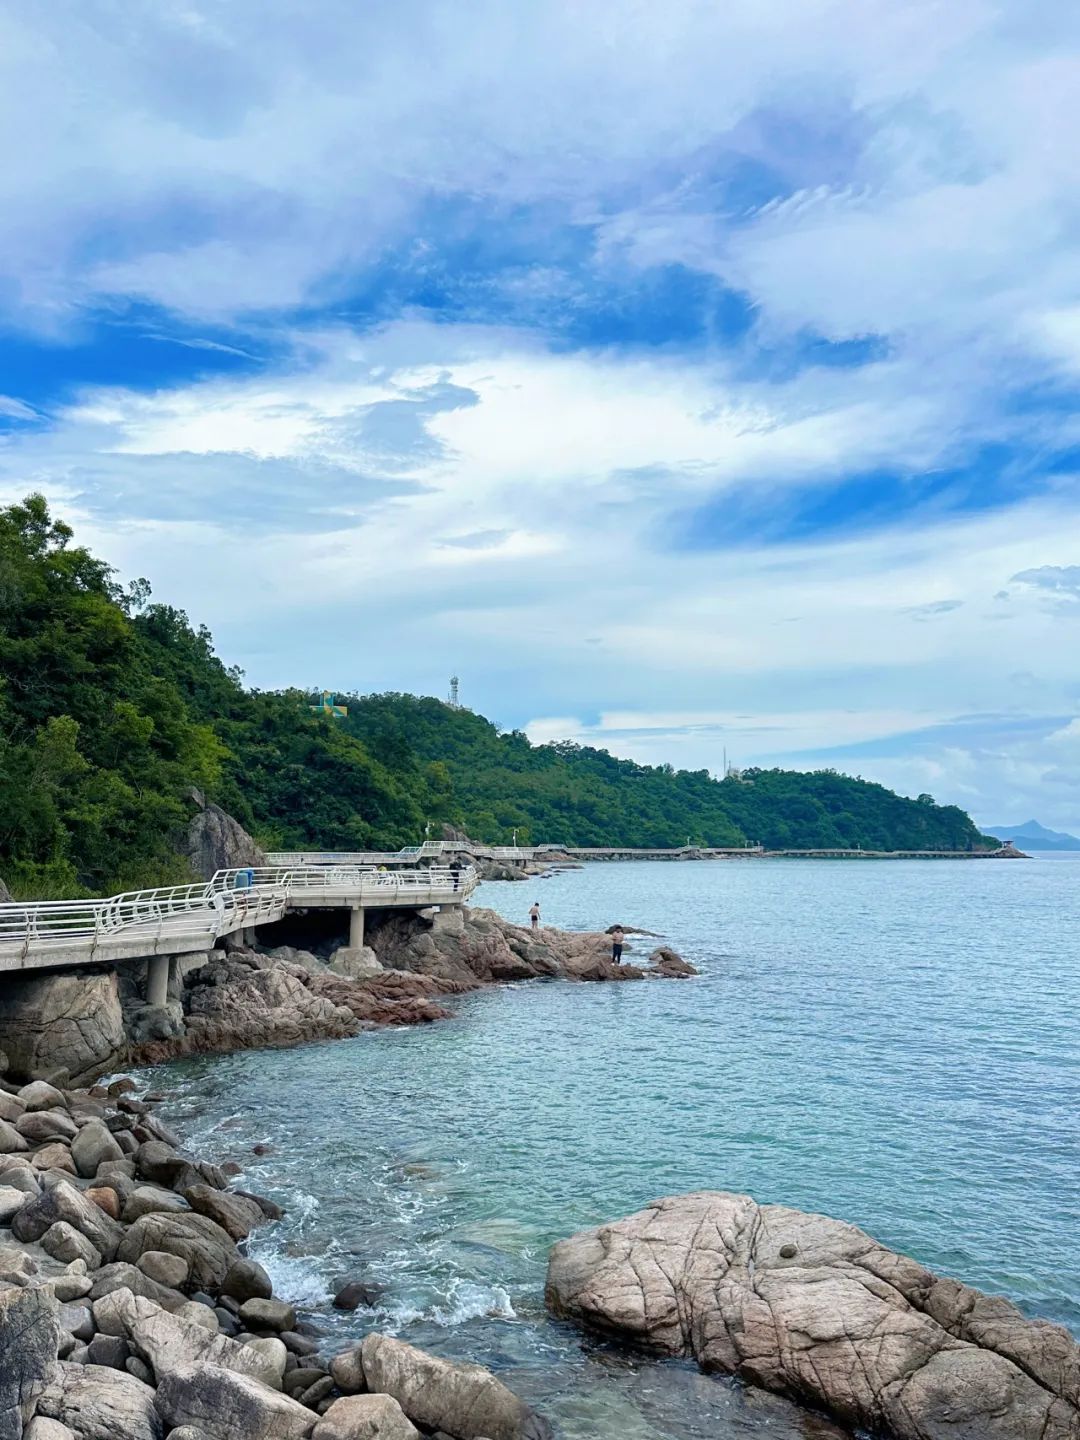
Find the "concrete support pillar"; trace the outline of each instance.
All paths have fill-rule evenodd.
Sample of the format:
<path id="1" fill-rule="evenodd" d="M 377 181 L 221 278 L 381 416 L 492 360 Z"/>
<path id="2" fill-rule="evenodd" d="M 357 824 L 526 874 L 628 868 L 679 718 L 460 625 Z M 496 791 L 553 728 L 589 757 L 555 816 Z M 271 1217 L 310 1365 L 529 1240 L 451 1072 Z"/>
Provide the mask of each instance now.
<path id="1" fill-rule="evenodd" d="M 350 909 L 349 948 L 360 948 L 364 946 L 365 924 L 365 913 L 363 907 L 354 907 Z"/>
<path id="2" fill-rule="evenodd" d="M 254 948 L 257 942 L 256 927 L 250 926 L 244 928 L 242 932 L 242 938 L 244 945 L 248 948 Z"/>
<path id="3" fill-rule="evenodd" d="M 157 955 L 149 958 L 147 963 L 146 994 L 147 1003 L 154 1006 L 164 1006 L 168 998 L 168 987 L 171 957 L 167 955 Z"/>
<path id="4" fill-rule="evenodd" d="M 462 933 L 464 929 L 464 912 L 460 905 L 439 906 L 433 917 L 433 929 L 440 931 L 454 933 Z"/>

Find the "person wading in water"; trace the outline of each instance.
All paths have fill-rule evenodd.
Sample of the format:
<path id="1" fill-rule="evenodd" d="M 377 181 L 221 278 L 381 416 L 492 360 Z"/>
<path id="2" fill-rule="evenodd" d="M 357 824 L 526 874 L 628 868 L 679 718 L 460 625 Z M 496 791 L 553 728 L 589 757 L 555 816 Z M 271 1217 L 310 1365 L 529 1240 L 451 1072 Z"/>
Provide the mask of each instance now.
<path id="1" fill-rule="evenodd" d="M 612 945 L 612 963 L 616 965 L 621 964 L 625 935 L 621 926 L 617 925 L 611 930 L 610 934 Z"/>
<path id="2" fill-rule="evenodd" d="M 532 929 L 535 930 L 539 928 L 540 920 L 540 908 L 538 902 L 534 902 L 529 911 Z"/>

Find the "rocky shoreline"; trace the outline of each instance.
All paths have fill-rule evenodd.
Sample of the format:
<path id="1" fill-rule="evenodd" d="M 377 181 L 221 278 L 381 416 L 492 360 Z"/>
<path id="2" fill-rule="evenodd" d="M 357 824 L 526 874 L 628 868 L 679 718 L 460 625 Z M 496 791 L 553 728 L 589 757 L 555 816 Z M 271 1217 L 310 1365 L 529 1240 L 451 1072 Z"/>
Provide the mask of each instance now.
<path id="1" fill-rule="evenodd" d="M 255 948 L 234 944 L 186 960 L 165 1006 L 146 1006 L 133 979 L 114 972 L 29 977 L 12 982 L 0 1029 L 9 1054 L 0 1053 L 0 1440 L 420 1440 L 548 1440 L 550 1427 L 487 1370 L 435 1358 L 389 1336 L 371 1334 L 337 1355 L 325 1352 L 318 1329 L 274 1294 L 266 1270 L 243 1252 L 252 1230 L 282 1217 L 274 1202 L 232 1186 L 240 1167 L 215 1165 L 184 1152 L 177 1137 L 154 1112 L 161 1097 L 139 1094 L 131 1078 L 95 1085 L 91 1077 L 119 1060 L 144 1065 L 184 1055 L 352 1036 L 376 1025 L 426 1023 L 452 1014 L 440 1001 L 486 985 L 524 979 L 559 978 L 587 982 L 686 977 L 697 972 L 669 949 L 656 950 L 647 967 L 611 965 L 608 936 L 512 926 L 490 911 L 473 910 L 444 926 L 410 915 L 388 916 L 360 950 L 323 938 L 310 950 L 283 943 Z"/>
<path id="2" fill-rule="evenodd" d="M 251 1231 L 282 1216 L 274 1202 L 230 1186 L 228 1170 L 187 1155 L 130 1078 L 109 1085 L 62 1091 L 42 1080 L 18 1087 L 0 1080 L 0 1223 L 11 1235 L 0 1235 L 0 1440 L 284 1440 L 418 1440 L 422 1434 L 466 1440 L 548 1440 L 547 1424 L 482 1367 L 449 1364 L 388 1336 L 373 1334 L 336 1355 L 323 1352 L 318 1328 L 298 1318 L 293 1305 L 275 1298 L 266 1270 L 243 1253 Z"/>

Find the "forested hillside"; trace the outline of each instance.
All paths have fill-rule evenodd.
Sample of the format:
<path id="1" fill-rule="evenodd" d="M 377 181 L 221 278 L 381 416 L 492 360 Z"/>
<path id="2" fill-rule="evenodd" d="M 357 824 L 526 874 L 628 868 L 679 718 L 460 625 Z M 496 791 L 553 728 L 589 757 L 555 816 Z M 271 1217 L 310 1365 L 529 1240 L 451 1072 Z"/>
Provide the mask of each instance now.
<path id="1" fill-rule="evenodd" d="M 349 717 L 341 722 L 310 713 L 310 697 L 299 691 L 253 692 L 215 656 L 210 635 L 167 604 L 153 603 L 143 581 L 122 589 L 107 566 L 84 550 L 38 496 L 0 511 L 0 875 L 16 895 L 63 897 L 189 879 L 176 848 L 193 807 L 188 792 L 196 785 L 247 824 L 267 846 L 398 847 L 450 822 L 482 840 L 508 843 L 515 827 L 522 843 L 665 845 L 685 843 L 817 847 L 970 849 L 985 842 L 964 812 L 828 772 L 749 771 L 718 783 L 706 773 L 643 766 L 569 743 L 533 746 L 521 732 L 500 733 L 488 720 L 432 699 L 392 694 L 348 698 Z"/>

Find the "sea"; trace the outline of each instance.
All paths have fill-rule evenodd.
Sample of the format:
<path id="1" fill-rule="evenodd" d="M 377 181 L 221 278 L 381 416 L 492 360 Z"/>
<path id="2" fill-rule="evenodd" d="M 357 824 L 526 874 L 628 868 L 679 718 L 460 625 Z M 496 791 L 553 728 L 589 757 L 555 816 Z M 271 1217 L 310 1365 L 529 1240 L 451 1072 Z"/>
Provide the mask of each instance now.
<path id="1" fill-rule="evenodd" d="M 618 922 L 654 933 L 632 937 L 626 960 L 645 959 L 654 944 L 670 944 L 701 970 L 698 979 L 614 985 L 531 982 L 496 987 L 453 1001 L 454 1018 L 432 1026 L 374 1031 L 345 1041 L 176 1062 L 145 1075 L 170 1100 L 163 1113 L 199 1154 L 244 1166 L 243 1184 L 282 1202 L 287 1218 L 253 1236 L 252 1251 L 336 1350 L 377 1328 L 444 1355 L 487 1365 L 552 1419 L 561 1440 L 717 1440 L 758 1435 L 797 1440 L 838 1433 L 794 1406 L 681 1363 L 653 1361 L 592 1340 L 544 1314 L 545 1258 L 553 1241 L 680 1191 L 718 1188 L 841 1218 L 938 1271 L 1011 1299 L 1026 1313 L 1080 1327 L 1080 858 L 1039 855 L 1027 861 L 847 861 L 760 860 L 600 863 L 524 883 L 485 883 L 473 900 L 521 924 L 535 899 L 546 924 L 593 931 Z M 329 1306 L 337 1285 L 355 1277 L 374 1287 L 373 1304 L 348 1315 Z"/>

